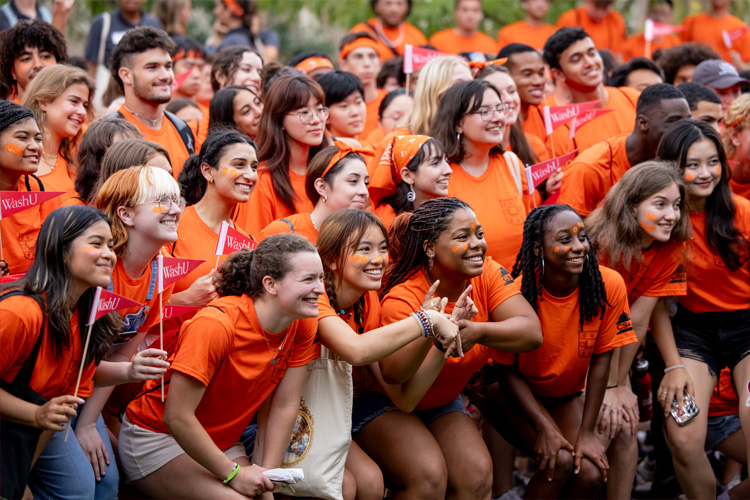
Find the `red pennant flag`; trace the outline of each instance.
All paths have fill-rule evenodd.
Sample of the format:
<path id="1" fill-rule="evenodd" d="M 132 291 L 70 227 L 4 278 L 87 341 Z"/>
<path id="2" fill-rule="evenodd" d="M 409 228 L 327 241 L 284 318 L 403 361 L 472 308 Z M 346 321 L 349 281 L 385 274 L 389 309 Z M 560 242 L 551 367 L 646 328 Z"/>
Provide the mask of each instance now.
<path id="1" fill-rule="evenodd" d="M 0 191 L 0 220 L 5 217 L 8 217 L 14 214 L 38 205 L 64 194 L 66 192 L 50 192 L 44 191 L 40 192 L 10 191 Z"/>
<path id="2" fill-rule="evenodd" d="M 554 172 L 575 156 L 578 150 L 577 149 L 569 153 L 525 168 L 527 178 L 528 192 L 531 195 L 539 185 L 543 182 Z"/>
<path id="3" fill-rule="evenodd" d="M 412 45 L 406 44 L 404 47 L 404 58 L 403 69 L 405 74 L 410 74 L 426 65 L 431 60 L 441 56 L 446 56 L 451 55 L 442 52 L 418 47 L 413 47 Z"/>
<path id="4" fill-rule="evenodd" d="M 750 28 L 743 26 L 743 27 L 730 31 L 722 30 L 722 37 L 725 45 L 727 49 L 732 49 L 733 43 L 735 41 L 745 34 Z"/>
<path id="5" fill-rule="evenodd" d="M 193 66 L 190 70 L 186 71 L 179 75 L 175 75 L 173 82 L 172 93 L 176 92 L 177 90 L 184 82 L 190 75 L 197 66 Z"/>
<path id="6" fill-rule="evenodd" d="M 158 266 L 158 283 L 157 292 L 162 293 L 165 286 L 170 285 L 189 273 L 205 261 L 198 259 L 185 259 L 169 257 L 164 257 L 160 254 L 157 258 Z"/>
<path id="7" fill-rule="evenodd" d="M 220 232 L 215 254 L 218 255 L 225 255 L 247 248 L 250 250 L 254 250 L 258 245 L 255 241 L 229 226 L 227 222 L 222 222 L 221 225 Z"/>
<path id="8" fill-rule="evenodd" d="M 109 313 L 114 311 L 131 307 L 142 306 L 142 304 L 120 295 L 114 293 L 100 287 L 97 287 L 91 311 L 87 325 L 91 325 L 99 318 Z"/>
<path id="9" fill-rule="evenodd" d="M 175 318 L 190 312 L 196 311 L 200 309 L 199 307 L 188 306 L 166 305 L 163 310 L 163 319 L 166 320 Z"/>
<path id="10" fill-rule="evenodd" d="M 570 132 L 569 137 L 572 141 L 576 131 L 581 127 L 592 120 L 598 117 L 608 113 L 614 111 L 613 109 L 593 109 L 585 112 L 580 115 L 576 116 L 571 122 Z"/>
<path id="11" fill-rule="evenodd" d="M 658 38 L 671 35 L 685 30 L 685 27 L 681 25 L 672 25 L 653 22 L 650 18 L 645 21 L 644 37 L 646 41 L 652 41 L 656 38 Z"/>
<path id="12" fill-rule="evenodd" d="M 547 135 L 551 135 L 555 129 L 587 110 L 599 104 L 599 100 L 560 106 L 544 106 L 543 111 L 544 121 Z"/>

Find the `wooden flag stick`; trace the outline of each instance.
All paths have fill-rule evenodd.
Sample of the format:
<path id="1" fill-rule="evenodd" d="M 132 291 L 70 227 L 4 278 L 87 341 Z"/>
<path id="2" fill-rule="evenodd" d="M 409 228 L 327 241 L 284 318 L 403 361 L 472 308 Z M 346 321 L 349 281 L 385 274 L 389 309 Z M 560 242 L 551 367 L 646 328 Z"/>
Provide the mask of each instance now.
<path id="1" fill-rule="evenodd" d="M 93 325 L 93 321 L 92 323 L 88 325 L 87 333 L 84 348 L 82 354 L 82 358 L 75 389 L 74 397 L 77 397 L 79 389 L 85 362 L 86 357 L 86 353 L 89 345 Z M 68 436 L 70 430 L 71 424 L 69 420 L 65 436 L 64 441 L 67 442 Z"/>
<path id="2" fill-rule="evenodd" d="M 408 95 L 410 87 L 411 73 L 407 73 L 406 76 L 405 88 Z"/>
<path id="3" fill-rule="evenodd" d="M 163 338 L 163 302 L 162 291 L 159 294 L 159 302 L 160 314 L 159 318 L 160 336 L 160 350 L 164 351 Z M 161 401 L 164 402 L 165 398 L 164 375 L 163 373 L 161 376 Z"/>
<path id="4" fill-rule="evenodd" d="M 216 263 L 214 269 L 215 270 L 217 270 L 219 263 L 219 262 L 221 255 L 217 255 L 216 259 Z"/>

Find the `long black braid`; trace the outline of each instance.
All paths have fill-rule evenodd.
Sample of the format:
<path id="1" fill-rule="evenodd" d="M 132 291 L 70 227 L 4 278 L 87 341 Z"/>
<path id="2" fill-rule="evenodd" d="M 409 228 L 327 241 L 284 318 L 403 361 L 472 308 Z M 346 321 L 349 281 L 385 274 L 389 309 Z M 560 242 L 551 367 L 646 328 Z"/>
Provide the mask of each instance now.
<path id="1" fill-rule="evenodd" d="M 405 213 L 399 216 L 392 224 L 388 234 L 390 263 L 386 270 L 383 287 L 380 293 L 382 299 L 393 287 L 407 280 L 429 262 L 424 249 L 424 241 L 435 242 L 439 236 L 450 224 L 454 213 L 460 209 L 471 209 L 468 204 L 456 198 L 448 197 L 428 200 L 412 213 Z"/>
<path id="2" fill-rule="evenodd" d="M 550 222 L 557 213 L 564 211 L 571 211 L 578 215 L 576 211 L 568 205 L 547 205 L 536 208 L 527 216 L 524 226 L 523 241 L 511 273 L 514 278 L 523 275 L 521 293 L 538 314 L 538 303 L 543 300 L 542 295 L 543 286 L 541 280 L 543 269 L 543 259 L 542 250 L 544 243 L 544 235 L 548 228 Z M 579 278 L 579 302 L 580 324 L 582 330 L 585 321 L 591 322 L 593 317 L 598 314 L 603 320 L 606 306 L 611 306 L 608 302 L 605 287 L 590 240 L 588 241 L 592 248 L 587 255 L 587 260 L 583 272 Z"/>

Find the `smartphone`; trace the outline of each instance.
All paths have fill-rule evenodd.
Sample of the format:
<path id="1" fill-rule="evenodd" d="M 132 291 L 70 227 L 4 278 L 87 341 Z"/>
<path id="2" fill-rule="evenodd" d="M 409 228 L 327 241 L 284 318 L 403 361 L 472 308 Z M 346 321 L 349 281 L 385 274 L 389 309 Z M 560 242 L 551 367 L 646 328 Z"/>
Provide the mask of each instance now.
<path id="1" fill-rule="evenodd" d="M 693 418 L 699 414 L 699 409 L 691 396 L 685 390 L 684 395 L 684 405 L 682 409 L 679 408 L 679 405 L 676 397 L 673 399 L 670 411 L 671 415 L 679 426 L 683 426 L 690 422 Z"/>

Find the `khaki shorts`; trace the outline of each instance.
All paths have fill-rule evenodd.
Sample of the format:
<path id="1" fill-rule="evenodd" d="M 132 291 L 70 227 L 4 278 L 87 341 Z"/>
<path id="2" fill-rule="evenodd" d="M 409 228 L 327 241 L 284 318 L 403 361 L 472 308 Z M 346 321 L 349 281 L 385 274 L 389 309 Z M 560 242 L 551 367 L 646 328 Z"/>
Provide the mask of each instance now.
<path id="1" fill-rule="evenodd" d="M 142 428 L 132 423 L 127 416 L 124 416 L 119 436 L 118 449 L 122 468 L 125 474 L 125 482 L 132 482 L 143 478 L 159 469 L 185 452 L 170 434 L 156 432 Z M 237 443 L 223 451 L 230 460 L 235 461 L 239 458 L 248 458 L 242 443 Z"/>

